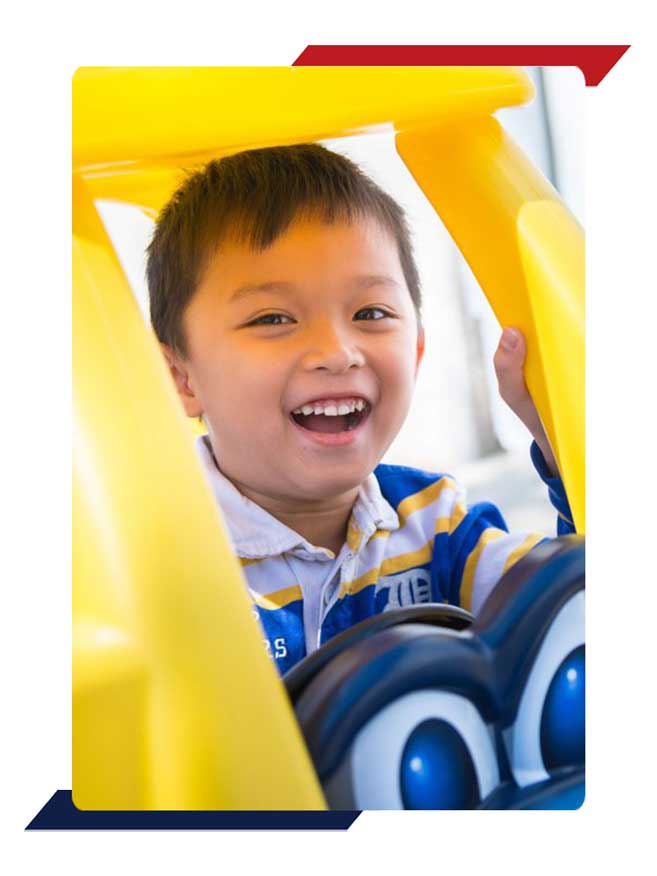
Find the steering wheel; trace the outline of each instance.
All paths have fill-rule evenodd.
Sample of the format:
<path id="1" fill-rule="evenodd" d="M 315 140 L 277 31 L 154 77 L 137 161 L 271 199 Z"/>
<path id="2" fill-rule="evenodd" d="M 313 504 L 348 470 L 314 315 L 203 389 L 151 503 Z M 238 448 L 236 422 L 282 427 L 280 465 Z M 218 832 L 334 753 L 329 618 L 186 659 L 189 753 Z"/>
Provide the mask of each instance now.
<path id="1" fill-rule="evenodd" d="M 383 612 L 336 636 L 293 668 L 284 678 L 302 734 L 331 809 L 578 808 L 584 794 L 584 693 L 585 677 L 584 620 L 585 548 L 582 537 L 568 536 L 538 545 L 504 574 L 475 619 L 459 608 L 443 604 L 421 604 Z M 539 776 L 527 783 L 528 762 Z"/>
<path id="2" fill-rule="evenodd" d="M 388 628 L 410 623 L 430 625 L 460 631 L 470 626 L 474 617 L 465 609 L 447 604 L 429 603 L 415 605 L 383 612 L 362 621 L 329 640 L 316 651 L 307 656 L 286 673 L 283 679 L 289 697 L 294 705 L 307 686 L 326 665 L 341 653 L 353 645 Z"/>

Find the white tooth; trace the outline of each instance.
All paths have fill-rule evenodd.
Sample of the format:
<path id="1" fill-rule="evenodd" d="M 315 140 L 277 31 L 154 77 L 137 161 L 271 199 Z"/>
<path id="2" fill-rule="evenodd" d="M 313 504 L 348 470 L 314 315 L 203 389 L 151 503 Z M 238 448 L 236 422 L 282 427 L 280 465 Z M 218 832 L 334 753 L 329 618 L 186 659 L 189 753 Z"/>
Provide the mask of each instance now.
<path id="1" fill-rule="evenodd" d="M 314 413 L 317 414 L 323 414 L 324 410 L 323 406 L 319 405 L 315 405 L 314 408 Z"/>
<path id="2" fill-rule="evenodd" d="M 359 399 L 356 403 L 356 410 L 361 411 L 365 408 L 365 401 L 361 399 Z"/>
<path id="3" fill-rule="evenodd" d="M 324 414 L 327 416 L 337 416 L 338 412 L 338 410 L 336 406 L 332 405 L 329 405 L 324 408 Z"/>
<path id="4" fill-rule="evenodd" d="M 314 412 L 314 407 L 311 405 L 304 405 L 300 410 L 300 412 L 304 414 L 302 415 L 307 415 L 315 413 Z"/>
<path id="5" fill-rule="evenodd" d="M 338 414 L 340 415 L 344 415 L 349 414 L 352 410 L 351 405 L 347 404 L 340 404 L 338 407 Z"/>
<path id="6" fill-rule="evenodd" d="M 302 413 L 301 409 L 299 408 L 296 409 L 291 412 L 296 415 Z"/>

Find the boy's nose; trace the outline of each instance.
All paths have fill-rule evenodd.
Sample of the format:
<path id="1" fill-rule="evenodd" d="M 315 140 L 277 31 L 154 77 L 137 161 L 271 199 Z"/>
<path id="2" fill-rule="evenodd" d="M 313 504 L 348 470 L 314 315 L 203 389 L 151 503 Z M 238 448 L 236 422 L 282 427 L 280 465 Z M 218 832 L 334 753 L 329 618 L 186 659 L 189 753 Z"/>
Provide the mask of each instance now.
<path id="1" fill-rule="evenodd" d="M 303 358 L 303 366 L 308 370 L 324 369 L 332 373 L 342 373 L 353 367 L 362 367 L 365 363 L 364 356 L 347 333 L 340 333 L 333 328 L 324 327 L 314 334 L 312 341 Z"/>

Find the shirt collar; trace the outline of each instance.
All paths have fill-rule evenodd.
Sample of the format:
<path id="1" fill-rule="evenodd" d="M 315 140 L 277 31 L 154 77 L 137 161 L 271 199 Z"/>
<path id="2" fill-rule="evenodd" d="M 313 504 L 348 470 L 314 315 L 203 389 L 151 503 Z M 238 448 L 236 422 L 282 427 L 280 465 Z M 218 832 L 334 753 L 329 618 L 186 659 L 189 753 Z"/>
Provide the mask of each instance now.
<path id="1" fill-rule="evenodd" d="M 260 506 L 243 495 L 218 469 L 207 435 L 197 437 L 196 446 L 206 478 L 217 502 L 222 510 L 234 549 L 241 559 L 258 559 L 290 552 L 307 559 L 319 559 L 332 558 L 332 553 L 326 549 L 314 546 L 296 532 L 285 525 Z M 360 488 L 350 519 L 347 540 L 350 548 L 356 553 L 365 545 L 373 533 L 378 530 L 392 531 L 399 528 L 399 520 L 395 511 L 383 496 L 375 475 L 371 473 Z"/>

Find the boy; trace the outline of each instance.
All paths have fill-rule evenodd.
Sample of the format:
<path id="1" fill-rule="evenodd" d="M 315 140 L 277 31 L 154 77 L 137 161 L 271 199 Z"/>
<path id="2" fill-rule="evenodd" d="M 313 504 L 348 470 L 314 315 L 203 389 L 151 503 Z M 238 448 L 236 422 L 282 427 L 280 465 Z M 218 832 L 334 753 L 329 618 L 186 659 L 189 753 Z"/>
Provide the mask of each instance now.
<path id="1" fill-rule="evenodd" d="M 160 216 L 149 250 L 147 271 L 153 324 L 188 417 L 202 417 L 209 433 L 198 441 L 201 460 L 244 570 L 268 648 L 281 673 L 341 630 L 387 608 L 418 602 L 447 601 L 477 612 L 502 573 L 543 538 L 533 534 L 509 535 L 499 511 L 487 503 L 467 510 L 462 493 L 449 477 L 379 463 L 405 419 L 424 346 L 418 275 L 402 209 L 348 160 L 315 144 L 247 151 L 211 163 L 182 184 Z M 566 499 L 545 434 L 523 380 L 524 342 L 520 333 L 506 329 L 495 360 L 502 395 L 533 435 L 532 457 L 560 514 L 560 532 L 573 531 Z"/>

